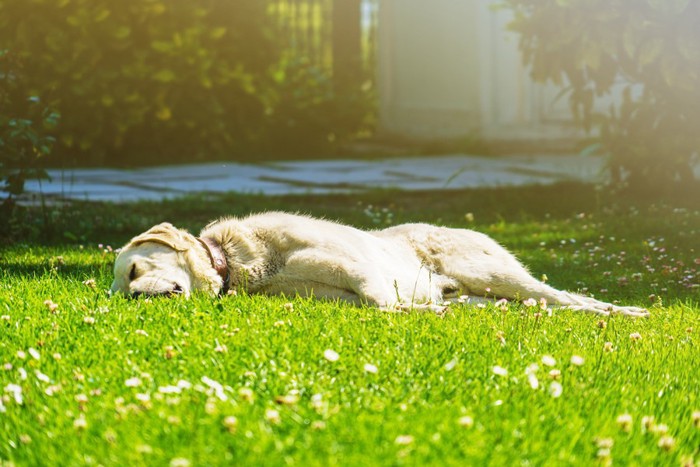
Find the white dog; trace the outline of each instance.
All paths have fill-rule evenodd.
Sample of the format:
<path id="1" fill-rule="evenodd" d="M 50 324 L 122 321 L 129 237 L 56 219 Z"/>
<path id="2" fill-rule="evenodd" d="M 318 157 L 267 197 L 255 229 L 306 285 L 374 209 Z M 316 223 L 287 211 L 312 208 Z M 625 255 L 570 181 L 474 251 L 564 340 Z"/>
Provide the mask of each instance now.
<path id="1" fill-rule="evenodd" d="M 132 239 L 121 251 L 115 261 L 112 293 L 120 292 L 131 296 L 189 294 L 196 289 L 214 296 L 235 288 L 255 293 L 311 296 L 374 305 L 386 310 L 418 309 L 442 312 L 449 300 L 459 296 L 470 302 L 499 299 L 525 300 L 531 298 L 568 309 L 606 315 L 617 313 L 630 316 L 649 316 L 643 308 L 617 306 L 587 297 L 555 289 L 535 279 L 515 257 L 488 236 L 471 230 L 440 227 L 424 224 L 405 224 L 377 231 L 365 231 L 329 221 L 278 212 L 268 212 L 239 219 L 227 218 L 211 223 L 196 237 L 167 223 L 163 223 Z"/>

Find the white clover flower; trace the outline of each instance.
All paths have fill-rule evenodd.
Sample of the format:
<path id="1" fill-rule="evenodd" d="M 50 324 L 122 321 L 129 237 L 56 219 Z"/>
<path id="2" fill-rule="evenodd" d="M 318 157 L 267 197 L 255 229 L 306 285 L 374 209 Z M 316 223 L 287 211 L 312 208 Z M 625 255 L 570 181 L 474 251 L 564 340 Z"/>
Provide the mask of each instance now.
<path id="1" fill-rule="evenodd" d="M 311 428 L 317 431 L 323 430 L 326 428 L 326 424 L 324 421 L 320 420 L 316 420 L 311 424 Z"/>
<path id="2" fill-rule="evenodd" d="M 182 458 L 178 457 L 180 458 L 173 458 L 170 462 L 170 467 L 190 467 L 191 465 L 191 461 L 186 458 Z"/>
<path id="3" fill-rule="evenodd" d="M 659 439 L 658 444 L 659 448 L 664 449 L 662 450 L 668 451 L 672 450 L 675 446 L 675 440 L 673 437 L 669 436 L 663 436 Z"/>
<path id="4" fill-rule="evenodd" d="M 81 415 L 80 417 L 75 419 L 73 423 L 74 428 L 79 429 L 77 430 L 82 430 L 86 429 L 88 425 L 86 420 L 82 414 Z"/>
<path id="5" fill-rule="evenodd" d="M 226 429 L 230 432 L 234 432 L 238 425 L 238 419 L 234 416 L 226 416 L 222 421 L 222 423 Z"/>
<path id="6" fill-rule="evenodd" d="M 277 396 L 275 397 L 275 401 L 277 404 L 284 405 L 293 405 L 298 403 L 299 399 L 299 398 L 298 394 L 295 394 L 291 393 L 289 394 Z"/>
<path id="7" fill-rule="evenodd" d="M 414 437 L 410 435 L 400 435 L 396 438 L 395 443 L 399 445 L 408 445 L 413 443 L 414 441 Z"/>
<path id="8" fill-rule="evenodd" d="M 273 424 L 279 424 L 281 423 L 281 419 L 280 415 L 278 411 L 273 409 L 267 409 L 265 413 L 265 417 L 267 421 Z"/>
<path id="9" fill-rule="evenodd" d="M 22 405 L 23 403 L 22 389 L 21 386 L 14 384 L 8 384 L 4 389 L 5 393 L 10 393 L 18 405 Z"/>
<path id="10" fill-rule="evenodd" d="M 446 371 L 450 371 L 454 369 L 458 362 L 457 358 L 455 357 L 444 365 L 444 368 Z"/>
<path id="11" fill-rule="evenodd" d="M 153 448 L 149 445 L 145 444 L 141 444 L 136 447 L 137 452 L 141 454 L 150 454 L 153 452 Z"/>
<path id="12" fill-rule="evenodd" d="M 553 357 L 549 355 L 545 355 L 541 357 L 541 359 L 542 363 L 546 366 L 552 367 L 556 365 L 556 359 Z"/>
<path id="13" fill-rule="evenodd" d="M 368 373 L 376 374 L 378 373 L 378 369 L 375 365 L 368 363 L 367 362 L 364 366 L 364 371 Z"/>
<path id="14" fill-rule="evenodd" d="M 562 394 L 563 390 L 563 386 L 557 381 L 552 381 L 550 384 L 549 389 L 549 393 L 551 397 L 556 398 L 560 397 Z"/>
<path id="15" fill-rule="evenodd" d="M 214 415 L 218 410 L 216 399 L 212 397 L 208 398 L 205 404 L 205 412 L 210 415 Z"/>
<path id="16" fill-rule="evenodd" d="M 329 349 L 326 349 L 323 355 L 325 359 L 331 362 L 335 362 L 339 360 L 340 357 L 338 353 L 333 350 Z"/>
<path id="17" fill-rule="evenodd" d="M 182 389 L 189 389 L 193 386 L 192 385 L 190 382 L 181 379 L 177 382 L 177 386 Z"/>
<path id="18" fill-rule="evenodd" d="M 525 370 L 525 373 L 527 377 L 528 383 L 532 389 L 539 389 L 539 381 L 535 373 L 539 370 L 539 366 L 535 363 L 531 363 Z"/>
<path id="19" fill-rule="evenodd" d="M 316 394 L 312 395 L 311 400 L 311 405 L 313 409 L 317 411 L 321 411 L 324 407 L 324 403 L 322 394 Z"/>
<path id="20" fill-rule="evenodd" d="M 128 387 L 137 387 L 141 385 L 142 384 L 142 380 L 140 378 L 136 377 L 132 377 L 132 378 L 127 379 L 124 384 Z"/>
<path id="21" fill-rule="evenodd" d="M 628 432 L 630 432 L 632 427 L 633 421 L 633 419 L 631 415 L 627 413 L 618 416 L 616 420 L 617 423 L 623 431 Z"/>
<path id="22" fill-rule="evenodd" d="M 659 434 L 666 434 L 669 430 L 669 429 L 668 425 L 664 424 L 655 424 L 651 426 L 650 430 L 652 433 Z"/>
<path id="23" fill-rule="evenodd" d="M 201 379 L 202 382 L 214 391 L 214 394 L 222 401 L 228 400 L 228 398 L 224 391 L 224 386 L 219 383 L 205 376 L 204 375 Z"/>
<path id="24" fill-rule="evenodd" d="M 528 383 L 533 390 L 535 390 L 539 388 L 539 381 L 537 377 L 534 373 L 530 373 L 527 375 Z"/>
<path id="25" fill-rule="evenodd" d="M 49 312 L 53 314 L 57 313 L 58 305 L 53 302 L 53 301 L 49 299 L 44 301 L 44 304 L 49 311 Z"/>
<path id="26" fill-rule="evenodd" d="M 504 377 L 508 375 L 508 373 L 507 369 L 497 365 L 492 367 L 492 372 L 496 375 Z"/>
<path id="27" fill-rule="evenodd" d="M 572 355 L 571 359 L 570 361 L 572 365 L 578 366 L 582 366 L 584 363 L 584 358 L 580 356 L 576 355 Z"/>
<path id="28" fill-rule="evenodd" d="M 611 449 L 614 445 L 614 440 L 611 438 L 599 438 L 595 440 L 596 445 L 598 448 L 607 449 Z"/>
<path id="29" fill-rule="evenodd" d="M 470 416 L 463 416 L 458 419 L 458 423 L 461 427 L 470 428 L 473 426 L 474 422 L 472 417 Z"/>
<path id="30" fill-rule="evenodd" d="M 241 387 L 238 392 L 239 396 L 242 400 L 249 401 L 249 402 L 254 400 L 254 393 L 251 388 L 245 387 Z"/>
<path id="31" fill-rule="evenodd" d="M 50 378 L 46 375 L 42 373 L 38 370 L 35 370 L 35 375 L 38 380 L 44 382 L 44 383 L 48 383 L 50 382 Z"/>

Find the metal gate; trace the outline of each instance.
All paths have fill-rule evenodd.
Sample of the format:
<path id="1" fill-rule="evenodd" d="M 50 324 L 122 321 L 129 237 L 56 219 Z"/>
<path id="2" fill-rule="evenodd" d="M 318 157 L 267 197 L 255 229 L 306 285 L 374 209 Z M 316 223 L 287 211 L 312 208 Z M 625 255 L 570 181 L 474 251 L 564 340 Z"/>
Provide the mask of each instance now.
<path id="1" fill-rule="evenodd" d="M 286 59 L 307 62 L 320 70 L 333 76 L 335 82 L 347 82 L 347 80 L 362 80 L 357 85 L 369 79 L 374 79 L 376 55 L 376 31 L 378 6 L 379 0 L 273 0 L 270 5 L 270 13 L 275 19 L 280 38 L 285 44 L 280 44 Z"/>

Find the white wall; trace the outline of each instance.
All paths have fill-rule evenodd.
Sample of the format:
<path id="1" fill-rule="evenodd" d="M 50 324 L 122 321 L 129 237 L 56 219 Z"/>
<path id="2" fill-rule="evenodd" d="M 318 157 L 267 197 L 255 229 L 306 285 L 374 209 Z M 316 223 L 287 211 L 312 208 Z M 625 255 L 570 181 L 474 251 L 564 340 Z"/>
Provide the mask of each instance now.
<path id="1" fill-rule="evenodd" d="M 523 66 L 517 45 L 517 36 L 506 29 L 511 13 L 507 10 L 491 8 L 494 0 L 380 0 L 378 20 L 378 81 L 381 129 L 386 132 L 413 138 L 431 140 L 445 138 L 478 137 L 489 140 L 559 140 L 581 135 L 573 126 L 566 98 L 554 100 L 560 90 L 552 85 L 547 86 L 534 83 Z"/>
<path id="2" fill-rule="evenodd" d="M 378 34 L 378 75 L 381 122 L 386 130 L 399 134 L 406 133 L 416 137 L 450 137 L 463 133 L 465 128 L 472 128 L 479 123 L 479 77 L 477 48 L 467 46 L 477 40 L 475 3 L 461 0 L 382 0 L 379 5 Z"/>

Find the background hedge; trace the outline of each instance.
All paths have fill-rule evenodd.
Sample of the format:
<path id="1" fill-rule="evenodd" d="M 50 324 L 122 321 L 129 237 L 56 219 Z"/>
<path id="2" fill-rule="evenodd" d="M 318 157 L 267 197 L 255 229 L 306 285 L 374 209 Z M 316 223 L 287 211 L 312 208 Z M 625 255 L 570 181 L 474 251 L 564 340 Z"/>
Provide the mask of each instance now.
<path id="1" fill-rule="evenodd" d="M 287 37 L 279 31 L 280 16 L 271 14 L 275 0 L 57 0 L 0 0 L 0 49 L 7 49 L 23 64 L 23 88 L 61 113 L 60 123 L 52 133 L 56 140 L 49 164 L 103 166 L 263 157 L 274 152 L 277 157 L 309 155 L 329 150 L 330 146 L 356 131 L 371 108 L 369 100 L 335 93 L 328 73 L 305 60 L 285 53 Z"/>

